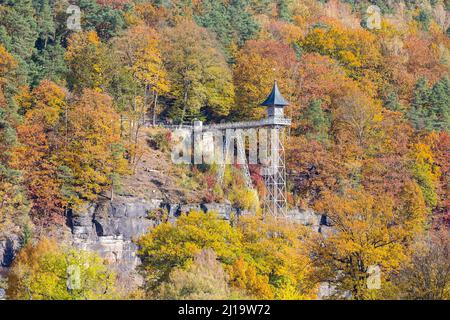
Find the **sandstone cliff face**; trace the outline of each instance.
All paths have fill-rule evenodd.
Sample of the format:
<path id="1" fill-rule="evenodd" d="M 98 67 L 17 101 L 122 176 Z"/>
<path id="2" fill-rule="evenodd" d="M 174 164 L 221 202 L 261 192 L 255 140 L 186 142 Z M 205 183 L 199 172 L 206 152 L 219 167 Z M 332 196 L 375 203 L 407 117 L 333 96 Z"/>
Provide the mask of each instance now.
<path id="1" fill-rule="evenodd" d="M 68 218 L 68 224 L 72 230 L 73 244 L 80 248 L 95 251 L 125 272 L 134 270 L 139 262 L 136 253 L 137 247 L 134 241 L 158 224 L 149 214 L 159 209 L 165 210 L 168 214 L 167 219 L 172 222 L 181 214 L 194 210 L 206 212 L 217 212 L 224 220 L 229 220 L 232 213 L 238 211 L 229 204 L 218 203 L 188 204 L 167 203 L 159 199 L 144 199 L 127 197 L 118 199 L 112 202 L 108 201 L 88 206 L 81 211 L 72 213 Z M 329 228 L 324 218 L 310 210 L 296 210 L 289 211 L 289 218 L 293 221 L 310 227 L 316 231 L 323 231 Z"/>
<path id="2" fill-rule="evenodd" d="M 193 210 L 216 212 L 225 219 L 229 219 L 233 209 L 230 204 L 184 204 L 168 203 L 158 199 L 148 199 L 128 197 L 120 197 L 112 202 L 108 201 L 89 205 L 77 212 L 73 212 L 68 216 L 67 223 L 72 233 L 72 244 L 78 248 L 97 252 L 116 268 L 120 275 L 135 280 L 139 278 L 136 271 L 139 260 L 136 254 L 137 247 L 134 241 L 157 225 L 158 221 L 151 218 L 150 213 L 161 209 L 168 213 L 167 220 L 174 221 L 181 213 L 187 213 Z"/>
<path id="3" fill-rule="evenodd" d="M 224 220 L 229 220 L 232 213 L 238 211 L 227 203 L 179 204 L 166 202 L 160 199 L 147 199 L 131 197 L 118 197 L 113 202 L 107 201 L 89 205 L 78 211 L 70 213 L 67 218 L 67 225 L 70 229 L 72 244 L 80 248 L 97 252 L 109 261 L 124 270 L 133 270 L 139 262 L 136 253 L 137 248 L 134 241 L 155 226 L 158 222 L 151 219 L 149 214 L 159 209 L 165 210 L 168 214 L 167 220 L 174 221 L 180 214 L 195 210 L 206 212 L 217 212 Z M 317 214 L 311 210 L 302 210 L 297 209 L 289 211 L 289 218 L 293 221 L 310 227 L 314 230 L 320 232 L 329 232 L 331 227 L 325 217 Z M 10 266 L 20 245 L 20 237 L 14 236 L 9 238 L 0 240 L 0 266 L 5 268 Z M 247 214 L 242 211 L 237 214 Z"/>

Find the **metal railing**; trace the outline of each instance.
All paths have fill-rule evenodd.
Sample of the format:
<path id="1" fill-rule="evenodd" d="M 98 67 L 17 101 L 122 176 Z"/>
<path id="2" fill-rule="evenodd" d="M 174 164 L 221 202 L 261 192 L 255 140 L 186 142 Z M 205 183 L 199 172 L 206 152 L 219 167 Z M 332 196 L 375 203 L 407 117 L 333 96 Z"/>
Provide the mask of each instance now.
<path id="1" fill-rule="evenodd" d="M 203 125 L 203 131 L 212 130 L 240 129 L 261 127 L 270 126 L 291 126 L 291 119 L 287 118 L 274 117 L 270 117 L 259 120 L 253 121 L 232 122 L 213 124 L 209 124 Z M 144 126 L 149 127 L 155 126 L 170 129 L 184 129 L 193 130 L 195 124 L 179 124 L 177 125 L 173 124 L 169 124 L 160 122 L 154 125 L 149 121 L 144 121 L 143 124 Z"/>

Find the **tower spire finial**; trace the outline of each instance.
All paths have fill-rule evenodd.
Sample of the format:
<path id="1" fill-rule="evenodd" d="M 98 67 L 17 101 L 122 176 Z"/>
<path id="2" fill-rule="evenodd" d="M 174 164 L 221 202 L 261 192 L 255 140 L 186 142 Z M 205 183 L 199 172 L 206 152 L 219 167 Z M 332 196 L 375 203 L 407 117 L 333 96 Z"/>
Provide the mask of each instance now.
<path id="1" fill-rule="evenodd" d="M 270 106 L 274 106 L 283 107 L 289 105 L 289 103 L 284 99 L 279 90 L 277 81 L 275 78 L 273 87 L 271 92 L 266 99 L 261 105 L 261 106 L 265 106 L 269 107 Z"/>

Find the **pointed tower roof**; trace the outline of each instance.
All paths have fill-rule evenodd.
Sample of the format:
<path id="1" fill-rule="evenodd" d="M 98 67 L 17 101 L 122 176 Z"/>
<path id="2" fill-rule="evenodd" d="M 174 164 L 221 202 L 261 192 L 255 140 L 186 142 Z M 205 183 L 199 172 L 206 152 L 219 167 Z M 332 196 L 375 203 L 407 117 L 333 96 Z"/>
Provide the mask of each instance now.
<path id="1" fill-rule="evenodd" d="M 281 106 L 283 107 L 289 105 L 289 104 L 282 96 L 278 88 L 277 81 L 275 81 L 274 84 L 273 88 L 271 92 L 264 102 L 260 105 L 263 106 Z"/>

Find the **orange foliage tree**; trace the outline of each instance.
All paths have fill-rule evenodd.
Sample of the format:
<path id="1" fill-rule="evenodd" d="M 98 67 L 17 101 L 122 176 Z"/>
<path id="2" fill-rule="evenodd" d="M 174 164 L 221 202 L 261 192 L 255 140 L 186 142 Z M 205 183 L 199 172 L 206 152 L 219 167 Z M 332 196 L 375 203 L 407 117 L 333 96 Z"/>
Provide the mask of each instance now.
<path id="1" fill-rule="evenodd" d="M 450 173 L 450 137 L 448 132 L 443 131 L 438 133 L 432 132 L 426 138 L 426 140 L 430 146 L 433 153 L 434 161 L 435 165 L 439 167 L 440 176 L 437 188 L 438 201 L 435 209 L 436 227 L 438 227 L 443 224 L 450 228 L 450 183 L 449 179 Z"/>
<path id="2" fill-rule="evenodd" d="M 66 93 L 61 87 L 49 81 L 45 80 L 31 92 L 24 91 L 19 98 L 21 108 L 24 113 L 24 121 L 17 128 L 20 144 L 15 148 L 14 157 L 14 167 L 23 172 L 29 198 L 32 200 L 34 212 L 49 215 L 61 213 L 65 205 L 65 201 L 60 193 L 62 182 L 58 175 L 59 162 L 58 155 L 61 138 L 59 131 L 61 124 L 60 120 L 67 108 Z"/>
<path id="3" fill-rule="evenodd" d="M 294 93 L 296 68 L 297 62 L 295 54 L 292 48 L 279 42 L 273 41 L 250 40 L 246 44 L 238 53 L 234 70 L 234 81 L 236 89 L 236 101 L 235 106 L 231 113 L 234 118 L 242 119 L 255 118 L 261 118 L 264 113 L 264 109 L 259 105 L 264 99 L 270 91 L 274 80 L 279 80 L 279 85 L 285 96 L 289 100 Z"/>
<path id="4" fill-rule="evenodd" d="M 14 167 L 23 172 L 28 195 L 32 202 L 35 213 L 58 217 L 67 207 L 72 207 L 85 201 L 93 201 L 102 192 L 111 188 L 118 180 L 118 175 L 126 172 L 126 162 L 124 158 L 124 151 L 120 143 L 120 133 L 118 116 L 115 112 L 110 97 L 92 90 L 86 90 L 80 98 L 73 105 L 68 103 L 65 90 L 50 81 L 44 81 L 30 93 L 24 91 L 18 99 L 24 115 L 24 122 L 17 127 L 20 144 L 14 150 Z"/>
<path id="5" fill-rule="evenodd" d="M 92 90 L 86 89 L 81 96 L 70 109 L 68 113 L 68 127 L 61 158 L 69 176 L 70 184 L 68 191 L 70 196 L 69 201 L 74 204 L 79 204 L 81 200 L 94 201 L 99 193 L 110 190 L 113 197 L 113 188 L 117 181 L 119 175 L 127 172 L 127 164 L 124 157 L 124 150 L 120 142 L 120 126 L 119 117 L 112 106 L 112 100 L 108 95 Z"/>

